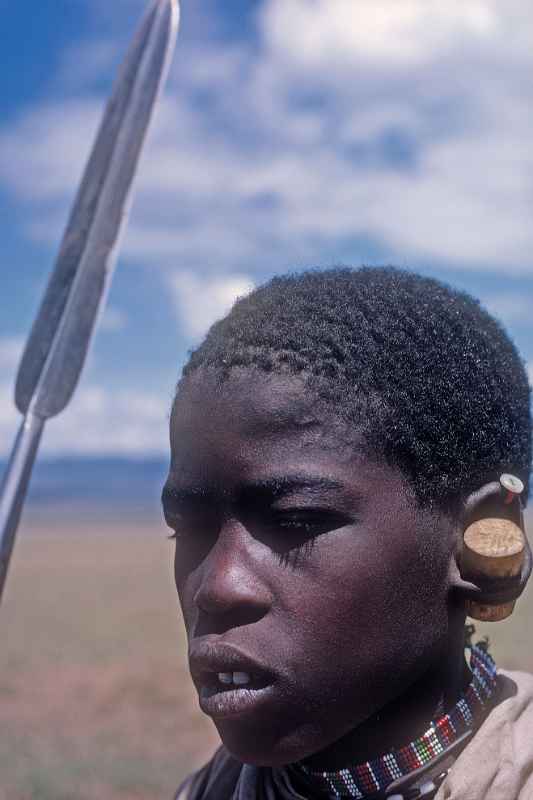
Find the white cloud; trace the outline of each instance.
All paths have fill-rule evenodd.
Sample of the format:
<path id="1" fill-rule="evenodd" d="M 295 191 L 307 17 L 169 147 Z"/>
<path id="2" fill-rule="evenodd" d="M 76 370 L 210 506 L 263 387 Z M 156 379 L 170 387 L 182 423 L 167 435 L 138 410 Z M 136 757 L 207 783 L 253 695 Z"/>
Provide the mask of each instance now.
<path id="1" fill-rule="evenodd" d="M 17 412 L 14 404 L 13 389 L 12 385 L 8 382 L 4 382 L 0 384 L 0 444 L 5 445 L 5 436 L 15 429 L 17 418 Z M 5 447 L 0 447 L 1 450 Z"/>
<path id="2" fill-rule="evenodd" d="M 102 111 L 101 100 L 86 98 L 82 100 L 71 100 L 59 104 L 53 103 L 38 106 L 22 116 L 6 130 L 0 131 L 0 181 L 24 200 L 35 201 L 37 207 L 42 200 L 53 201 L 71 195 L 81 177 Z"/>
<path id="3" fill-rule="evenodd" d="M 75 454 L 119 454 L 128 455 L 165 453 L 167 449 L 169 403 L 160 395 L 146 391 L 111 391 L 99 386 L 90 385 L 79 389 L 68 409 L 57 417 L 48 421 L 41 446 L 42 453 L 46 455 Z M 14 406 L 11 387 L 5 384 L 0 386 L 0 455 L 6 456 L 12 446 L 20 418 Z"/>
<path id="4" fill-rule="evenodd" d="M 253 287 L 253 282 L 248 276 L 237 274 L 220 277 L 201 277 L 189 272 L 182 272 L 174 275 L 169 279 L 174 297 L 178 319 L 189 336 L 196 340 L 203 336 L 214 322 L 224 316 L 230 309 L 237 297 L 247 294 Z"/>
<path id="5" fill-rule="evenodd" d="M 530 145 L 532 94 L 529 77 L 533 63 L 533 21 L 523 0 L 511 0 L 504 6 L 494 0 L 360 0 L 264 0 L 258 19 L 258 48 L 221 44 L 192 52 L 190 43 L 179 41 L 187 56 L 177 61 L 171 86 L 160 108 L 140 173 L 136 201 L 123 250 L 130 259 L 183 272 L 262 274 L 296 265 L 358 260 L 359 252 L 348 243 L 359 238 L 376 241 L 387 259 L 399 263 L 430 258 L 473 269 L 531 273 L 533 245 L 530 205 L 533 188 L 533 150 Z M 32 236 L 57 244 L 67 199 L 72 198 L 104 101 L 91 97 L 33 109 L 0 134 L 0 181 L 31 208 L 27 230 Z"/>
<path id="6" fill-rule="evenodd" d="M 10 371 L 14 370 L 18 366 L 24 347 L 24 340 L 20 337 L 5 337 L 0 339 L 0 370 Z"/>
<path id="7" fill-rule="evenodd" d="M 530 361 L 527 366 L 527 370 L 530 384 L 533 388 L 533 361 Z"/>
<path id="8" fill-rule="evenodd" d="M 98 386 L 89 386 L 80 390 L 67 410 L 48 424 L 44 449 L 48 454 L 67 453 L 99 454 L 116 453 L 127 455 L 165 452 L 167 447 L 168 405 L 161 396 L 145 391 L 110 391 Z"/>
<path id="9" fill-rule="evenodd" d="M 378 61 L 380 65 L 419 65 L 433 59 L 436 53 L 455 46 L 463 38 L 485 41 L 496 33 L 499 22 L 494 2 L 471 0 L 448 0 L 447 4 L 439 0 L 359 0 L 356 5 L 352 0 L 284 0 L 270 0 L 264 7 L 263 22 L 266 38 L 276 53 L 307 68 L 335 64 L 354 64 L 366 59 Z"/>

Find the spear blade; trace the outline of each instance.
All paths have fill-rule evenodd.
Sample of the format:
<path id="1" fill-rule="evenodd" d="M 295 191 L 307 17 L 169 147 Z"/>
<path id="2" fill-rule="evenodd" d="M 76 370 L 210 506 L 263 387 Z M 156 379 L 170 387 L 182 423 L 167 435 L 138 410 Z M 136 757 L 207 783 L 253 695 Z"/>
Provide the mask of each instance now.
<path id="1" fill-rule="evenodd" d="M 15 391 L 15 404 L 23 414 L 31 413 L 43 419 L 56 415 L 68 404 L 76 387 L 88 350 L 99 311 L 103 304 L 116 260 L 120 237 L 124 229 L 130 207 L 132 185 L 157 99 L 161 91 L 170 62 L 177 32 L 179 13 L 177 0 L 156 0 L 148 11 L 134 39 L 120 70 L 107 106 L 73 206 L 54 269 L 24 352 L 18 372 Z"/>

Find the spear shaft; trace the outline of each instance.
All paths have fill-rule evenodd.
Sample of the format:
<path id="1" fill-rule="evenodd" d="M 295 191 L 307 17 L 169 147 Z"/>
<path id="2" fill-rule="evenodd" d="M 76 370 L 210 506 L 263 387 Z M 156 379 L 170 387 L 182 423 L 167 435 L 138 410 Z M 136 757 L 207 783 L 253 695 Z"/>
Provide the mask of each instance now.
<path id="1" fill-rule="evenodd" d="M 21 423 L 5 474 L 0 495 L 0 600 L 6 579 L 17 530 L 34 462 L 44 426 L 44 419 L 28 413 Z"/>

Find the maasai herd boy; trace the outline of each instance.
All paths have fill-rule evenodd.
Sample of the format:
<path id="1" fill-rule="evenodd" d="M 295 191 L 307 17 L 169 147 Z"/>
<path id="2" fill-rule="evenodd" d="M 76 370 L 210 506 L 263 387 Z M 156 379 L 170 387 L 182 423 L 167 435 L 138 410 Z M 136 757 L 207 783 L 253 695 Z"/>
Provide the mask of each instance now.
<path id="1" fill-rule="evenodd" d="M 531 800 L 533 796 L 533 677 L 523 673 L 498 673 L 486 647 L 464 641 L 467 602 L 514 599 L 526 585 L 531 553 L 518 577 L 478 583 L 462 574 L 463 535 L 470 523 L 489 514 L 504 518 L 507 510 L 499 480 L 507 472 L 524 483 L 522 502 L 526 502 L 531 456 L 530 394 L 524 365 L 502 327 L 473 299 L 434 280 L 388 267 L 315 271 L 278 277 L 238 301 L 226 318 L 215 324 L 184 368 L 171 417 L 171 469 L 163 494 L 165 514 L 176 538 L 175 576 L 188 634 L 190 668 L 203 711 L 212 718 L 224 743 L 209 764 L 182 785 L 179 800 L 265 800 L 330 797 L 459 800 Z"/>

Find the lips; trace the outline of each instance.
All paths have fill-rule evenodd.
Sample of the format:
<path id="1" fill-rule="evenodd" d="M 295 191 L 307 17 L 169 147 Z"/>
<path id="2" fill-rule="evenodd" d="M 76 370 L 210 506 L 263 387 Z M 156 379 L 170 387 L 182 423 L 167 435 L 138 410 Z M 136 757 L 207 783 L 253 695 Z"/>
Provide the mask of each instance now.
<path id="1" fill-rule="evenodd" d="M 205 641 L 191 644 L 189 656 L 190 670 L 200 698 L 200 706 L 203 711 L 214 719 L 252 712 L 269 697 L 273 690 L 274 674 L 263 664 L 234 646 L 222 642 Z"/>

